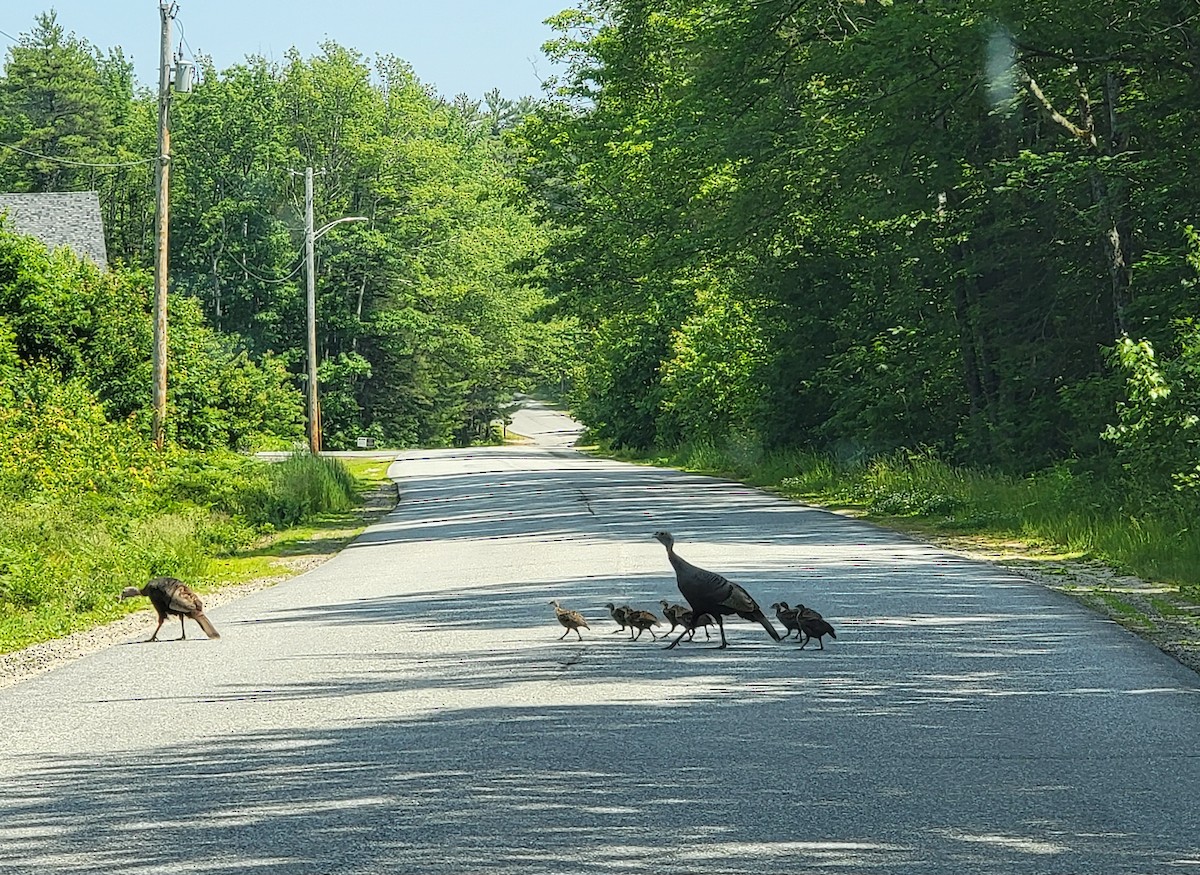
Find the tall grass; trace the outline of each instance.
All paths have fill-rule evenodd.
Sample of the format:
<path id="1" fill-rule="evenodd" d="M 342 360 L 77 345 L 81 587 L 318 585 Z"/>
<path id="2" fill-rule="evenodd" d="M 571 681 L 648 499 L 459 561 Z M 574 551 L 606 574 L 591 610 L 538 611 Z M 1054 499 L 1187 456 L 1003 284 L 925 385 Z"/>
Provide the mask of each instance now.
<path id="1" fill-rule="evenodd" d="M 738 438 L 727 445 L 705 442 L 686 445 L 652 459 L 656 463 L 734 478 L 817 504 L 852 507 L 878 519 L 918 529 L 1016 539 L 1082 557 L 1098 560 L 1143 578 L 1174 583 L 1190 589 L 1200 587 L 1200 530 L 1187 513 L 1176 508 L 1130 512 L 1118 491 L 1088 475 L 1075 473 L 1066 464 L 1028 477 L 1014 477 L 951 466 L 925 451 L 902 452 L 863 461 L 842 461 L 831 456 L 800 451 L 758 451 L 749 438 Z"/>
<path id="2" fill-rule="evenodd" d="M 263 533 L 350 509 L 357 501 L 357 481 L 341 461 L 302 453 L 274 465 L 229 454 L 182 455 L 172 459 L 145 491 L 118 496 L 82 495 L 71 490 L 39 493 L 26 500 L 0 505 L 0 653 L 118 616 L 130 608 L 116 601 L 124 586 L 142 585 L 152 576 L 169 575 L 192 581 L 203 577 L 211 557 L 233 553 Z"/>
<path id="3" fill-rule="evenodd" d="M 344 511 L 352 507 L 356 499 L 356 482 L 346 467 L 337 459 L 315 456 L 305 453 L 295 453 L 270 469 L 270 484 L 265 503 L 257 509 L 264 519 L 278 526 L 292 525 L 324 514 Z"/>

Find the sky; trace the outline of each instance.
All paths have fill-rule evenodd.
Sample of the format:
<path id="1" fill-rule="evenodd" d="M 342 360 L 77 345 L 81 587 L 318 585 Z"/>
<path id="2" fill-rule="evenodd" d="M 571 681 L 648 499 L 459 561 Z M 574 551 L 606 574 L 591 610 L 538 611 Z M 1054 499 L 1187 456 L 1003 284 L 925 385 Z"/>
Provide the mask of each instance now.
<path id="1" fill-rule="evenodd" d="M 508 99 L 541 95 L 540 81 L 555 72 L 539 47 L 555 35 L 542 21 L 574 4 L 574 0 L 267 0 L 179 0 L 173 27 L 173 49 L 178 49 L 182 36 L 184 56 L 209 55 L 220 71 L 256 54 L 281 63 L 287 51 L 295 46 L 306 59 L 320 52 L 319 45 L 328 38 L 371 59 L 377 54 L 392 54 L 410 63 L 419 79 L 447 98 L 463 92 L 476 100 L 495 87 Z M 15 39 L 33 30 L 36 15 L 54 9 L 63 28 L 103 51 L 118 45 L 133 63 L 139 83 L 154 88 L 158 81 L 160 27 L 159 0 L 0 0 L 0 55 L 6 56 Z"/>

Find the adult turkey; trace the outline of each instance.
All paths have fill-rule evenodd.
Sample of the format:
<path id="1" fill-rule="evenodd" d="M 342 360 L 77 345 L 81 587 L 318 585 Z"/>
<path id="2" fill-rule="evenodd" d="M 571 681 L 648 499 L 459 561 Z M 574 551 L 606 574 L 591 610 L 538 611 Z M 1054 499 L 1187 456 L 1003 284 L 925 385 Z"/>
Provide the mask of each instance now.
<path id="1" fill-rule="evenodd" d="M 147 643 L 156 641 L 158 633 L 168 616 L 179 616 L 181 624 L 181 635 L 179 640 L 186 639 L 184 620 L 190 617 L 198 623 L 208 638 L 219 639 L 220 635 L 203 612 L 203 603 L 194 591 L 184 583 L 176 578 L 163 576 L 151 579 L 146 585 L 140 588 L 129 586 L 122 591 L 120 599 L 144 596 L 149 598 L 159 617 L 158 625 Z"/>
<path id="2" fill-rule="evenodd" d="M 679 590 L 692 609 L 694 618 L 702 618 L 706 613 L 716 620 L 720 633 L 722 649 L 728 647 L 722 617 L 736 614 L 744 619 L 758 622 L 777 642 L 782 638 L 753 598 L 743 587 L 714 572 L 695 566 L 678 556 L 674 550 L 674 538 L 669 532 L 659 531 L 653 534 L 666 548 L 669 561 L 675 572 Z M 686 633 L 685 629 L 666 649 L 675 648 Z"/>

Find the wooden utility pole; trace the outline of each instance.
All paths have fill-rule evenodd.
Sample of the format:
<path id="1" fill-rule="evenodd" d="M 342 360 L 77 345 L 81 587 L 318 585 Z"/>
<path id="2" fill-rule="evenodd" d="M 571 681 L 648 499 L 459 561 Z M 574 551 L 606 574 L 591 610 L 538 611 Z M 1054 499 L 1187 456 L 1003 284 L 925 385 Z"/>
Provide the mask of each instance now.
<path id="1" fill-rule="evenodd" d="M 172 67 L 171 48 L 171 22 L 177 10 L 176 4 L 160 0 L 161 35 L 159 92 L 158 96 L 159 124 L 158 158 L 157 163 L 153 319 L 153 393 L 152 438 L 157 449 L 161 450 L 164 445 L 167 398 L 167 319 L 169 183 L 170 146 L 169 117 Z"/>
<path id="2" fill-rule="evenodd" d="M 316 339 L 315 272 L 314 239 L 314 184 L 313 169 L 310 165 L 305 172 L 305 248 L 306 270 L 307 336 L 307 362 L 308 374 L 307 389 L 308 435 L 310 452 L 315 455 L 321 451 L 321 435 L 317 380 Z"/>
<path id="3" fill-rule="evenodd" d="M 314 242 L 335 226 L 343 223 L 368 221 L 367 217 L 355 216 L 336 219 L 314 230 L 314 169 L 310 166 L 305 169 L 305 229 L 306 300 L 307 320 L 307 389 L 308 437 L 310 452 L 315 455 L 321 452 L 322 446 L 321 421 L 317 374 L 317 357 Z M 289 171 L 295 175 L 299 171 Z"/>

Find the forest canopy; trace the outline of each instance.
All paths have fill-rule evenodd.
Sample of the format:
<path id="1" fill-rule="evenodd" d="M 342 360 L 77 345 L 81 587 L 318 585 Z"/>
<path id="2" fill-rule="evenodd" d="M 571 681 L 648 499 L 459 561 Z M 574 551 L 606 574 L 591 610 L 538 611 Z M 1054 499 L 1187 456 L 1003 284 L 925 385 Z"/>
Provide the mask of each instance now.
<path id="1" fill-rule="evenodd" d="M 918 447 L 954 463 L 1020 474 L 1065 463 L 1104 474 L 1125 471 L 1127 485 L 1149 503 L 1194 499 L 1200 460 L 1196 437 L 1199 366 L 1196 233 L 1200 22 L 1191 3 L 826 0 L 810 4 L 785 0 L 609 0 L 561 13 L 551 54 L 566 67 L 556 98 L 524 126 L 522 175 L 548 233 L 547 288 L 560 312 L 576 317 L 592 343 L 578 373 L 576 403 L 580 416 L 612 445 L 641 448 L 749 435 L 766 447 L 803 446 L 854 459 Z"/>
<path id="2" fill-rule="evenodd" d="M 331 41 L 311 59 L 292 51 L 281 64 L 254 57 L 223 71 L 202 60 L 200 84 L 190 93 L 172 95 L 170 244 L 171 350 L 168 439 L 186 447 L 242 447 L 296 436 L 305 369 L 304 169 L 315 167 L 314 225 L 318 228 L 345 216 L 367 220 L 333 227 L 317 243 L 318 379 L 325 447 L 337 450 L 366 435 L 396 445 L 440 445 L 484 439 L 512 391 L 559 379 L 559 323 L 531 319 L 543 303 L 541 290 L 512 265 L 536 256 L 545 241 L 529 209 L 519 200 L 503 135 L 531 105 L 491 92 L 482 101 L 441 99 L 397 57 L 371 61 Z M 118 48 L 102 52 L 61 26 L 51 11 L 7 51 L 0 90 L 0 190 L 23 192 L 97 190 L 113 272 L 101 283 L 120 298 L 90 307 L 87 286 L 80 286 L 78 306 L 121 348 L 106 350 L 119 377 L 99 375 L 88 385 L 105 411 L 119 420 L 147 407 L 150 395 L 147 299 L 152 261 L 157 104 L 153 95 L 135 86 L 131 66 Z M 8 287 L 0 317 L 36 333 L 24 294 Z M 60 377 L 73 378 L 63 358 L 17 344 L 24 364 L 57 364 Z M 267 376 L 296 397 L 267 406 L 253 400 Z M 63 302 L 75 297 L 75 287 L 62 275 L 53 282 Z M 51 321 L 60 318 L 57 305 L 35 310 Z"/>
<path id="3" fill-rule="evenodd" d="M 335 226 L 318 242 L 319 374 L 328 447 L 348 446 L 360 434 L 401 446 L 480 441 L 514 390 L 559 387 L 598 441 L 635 449 L 735 440 L 766 448 L 803 447 L 854 459 L 915 447 L 957 464 L 1021 474 L 1065 465 L 1121 483 L 1148 505 L 1194 501 L 1200 473 L 1196 433 L 1200 364 L 1196 285 L 1200 254 L 1195 227 L 1199 32 L 1191 5 L 964 1 L 598 0 L 558 14 L 547 52 L 563 71 L 538 101 L 439 99 L 400 58 L 367 59 L 333 42 L 312 58 L 251 59 L 223 71 L 203 62 L 199 87 L 174 99 L 171 251 L 174 318 L 203 341 L 201 357 L 241 376 L 172 383 L 175 441 L 195 446 L 286 440 L 300 426 L 303 365 L 302 168 L 316 167 L 316 225 L 355 215 L 369 221 Z M 115 272 L 106 295 L 126 294 L 125 315 L 144 312 L 153 202 L 154 107 L 118 48 L 101 52 L 46 15 L 8 51 L 0 92 L 0 187 L 12 191 L 99 190 Z M 112 422 L 145 411 L 144 322 L 104 329 L 121 340 L 106 371 L 60 354 L 32 356 L 20 333 L 39 330 L 11 305 L 1 312 L 20 367 L 45 367 L 85 388 Z M 279 400 L 268 425 L 248 419 L 249 384 Z"/>

